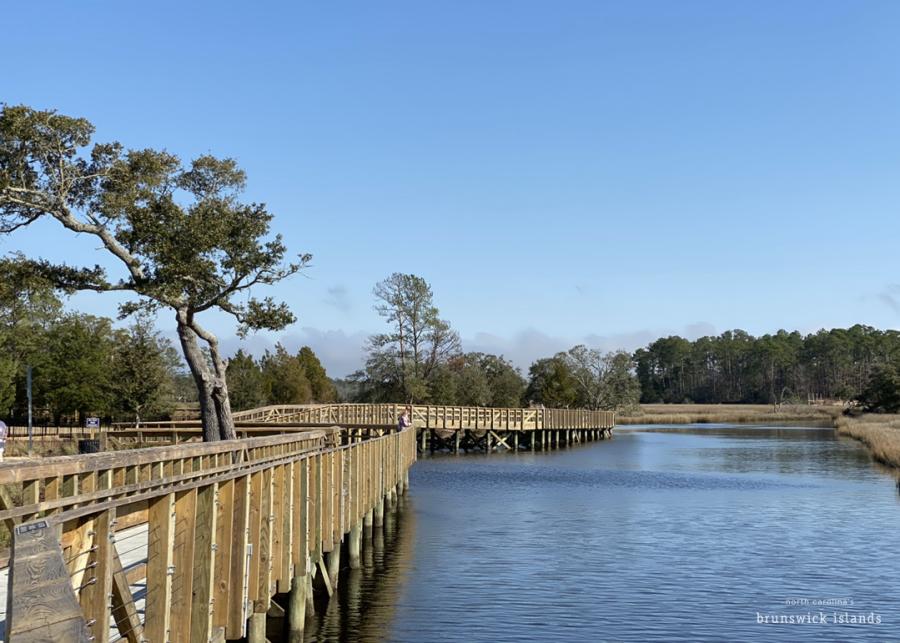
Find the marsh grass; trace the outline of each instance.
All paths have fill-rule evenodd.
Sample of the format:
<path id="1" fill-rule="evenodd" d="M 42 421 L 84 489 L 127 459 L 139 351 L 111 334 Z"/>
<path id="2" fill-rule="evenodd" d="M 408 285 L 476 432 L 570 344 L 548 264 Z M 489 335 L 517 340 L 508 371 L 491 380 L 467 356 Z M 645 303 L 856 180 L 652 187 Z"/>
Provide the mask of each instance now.
<path id="1" fill-rule="evenodd" d="M 831 423 L 840 415 L 843 408 L 836 406 L 785 405 L 776 409 L 771 405 L 749 405 L 655 404 L 641 405 L 639 414 L 629 415 L 617 415 L 616 422 L 621 425 L 644 424 L 691 424 L 714 423 L 765 423 L 795 421 L 809 421 Z"/>
<path id="2" fill-rule="evenodd" d="M 900 467 L 900 415 L 876 414 L 867 414 L 856 417 L 839 417 L 836 422 L 836 427 L 839 434 L 848 436 L 860 441 L 867 446 L 875 459 L 880 462 L 895 467 Z"/>

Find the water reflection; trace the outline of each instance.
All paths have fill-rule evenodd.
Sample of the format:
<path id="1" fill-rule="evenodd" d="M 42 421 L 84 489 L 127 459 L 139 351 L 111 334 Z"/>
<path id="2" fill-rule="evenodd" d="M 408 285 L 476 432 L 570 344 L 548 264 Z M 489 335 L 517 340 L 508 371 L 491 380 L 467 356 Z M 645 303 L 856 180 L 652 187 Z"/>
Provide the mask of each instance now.
<path id="1" fill-rule="evenodd" d="M 893 480 L 856 441 L 836 437 L 830 428 L 703 426 L 661 428 L 635 427 L 619 431 L 614 440 L 554 452 L 432 457 L 421 460 L 412 470 L 410 496 L 397 516 L 389 517 L 382 541 L 376 537 L 364 551 L 364 569 L 342 576 L 338 598 L 309 621 L 307 640 L 362 641 L 793 641 L 900 640 L 900 586 L 893 571 L 900 566 L 900 508 Z M 854 604 L 839 609 L 881 616 L 881 624 L 773 624 L 757 620 L 766 616 L 798 616 L 815 610 L 810 602 L 849 597 Z"/>
<path id="2" fill-rule="evenodd" d="M 336 596 L 329 601 L 319 594 L 316 604 L 316 615 L 307 617 L 305 641 L 374 641 L 385 640 L 403 589 L 404 579 L 410 569 L 414 551 L 416 516 L 409 496 L 400 496 L 396 513 L 385 512 L 383 528 L 372 528 L 372 536 L 364 539 L 361 569 L 352 570 L 346 567 L 342 568 Z"/>

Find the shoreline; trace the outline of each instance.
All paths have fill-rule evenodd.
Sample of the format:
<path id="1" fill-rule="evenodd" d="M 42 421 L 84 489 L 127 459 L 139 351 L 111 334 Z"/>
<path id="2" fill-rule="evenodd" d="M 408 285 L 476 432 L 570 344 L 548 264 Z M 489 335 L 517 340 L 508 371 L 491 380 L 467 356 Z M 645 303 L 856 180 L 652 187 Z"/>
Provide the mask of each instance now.
<path id="1" fill-rule="evenodd" d="M 835 426 L 837 433 L 854 439 L 864 444 L 877 462 L 896 469 L 900 469 L 900 415 L 882 414 L 866 414 L 855 417 L 842 416 L 836 419 Z"/>
<path id="2" fill-rule="evenodd" d="M 875 461 L 900 471 L 900 415 L 880 414 L 863 414 L 856 416 L 844 416 L 842 406 L 808 406 L 804 405 L 784 406 L 777 411 L 770 405 L 744 405 L 656 404 L 642 406 L 640 415 L 620 416 L 616 418 L 618 426 L 641 425 L 720 424 L 768 424 L 782 422 L 811 422 L 832 427 L 840 435 L 854 439 L 864 444 Z"/>
<path id="3" fill-rule="evenodd" d="M 617 415 L 616 419 L 617 425 L 654 424 L 705 424 L 734 423 L 753 424 L 806 421 L 823 422 L 833 426 L 843 409 L 839 406 L 786 405 L 776 408 L 771 405 L 748 405 L 656 404 L 641 405 L 641 413 L 637 415 Z"/>

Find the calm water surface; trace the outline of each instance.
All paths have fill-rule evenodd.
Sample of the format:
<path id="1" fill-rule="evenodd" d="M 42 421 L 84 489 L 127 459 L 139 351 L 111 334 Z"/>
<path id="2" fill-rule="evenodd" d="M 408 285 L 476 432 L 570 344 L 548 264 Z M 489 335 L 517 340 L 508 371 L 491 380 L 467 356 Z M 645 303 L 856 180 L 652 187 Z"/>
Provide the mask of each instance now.
<path id="1" fill-rule="evenodd" d="M 638 427 L 617 430 L 615 439 L 554 452 L 433 457 L 420 459 L 411 472 L 411 491 L 384 536 L 365 552 L 366 569 L 343 574 L 339 598 L 307 628 L 309 640 L 382 641 L 900 641 L 900 505 L 893 477 L 872 461 L 859 443 L 836 437 L 831 429 L 706 426 L 673 428 Z M 782 615 L 827 622 L 772 624 L 758 621 Z M 835 624 L 843 616 L 881 623 Z"/>

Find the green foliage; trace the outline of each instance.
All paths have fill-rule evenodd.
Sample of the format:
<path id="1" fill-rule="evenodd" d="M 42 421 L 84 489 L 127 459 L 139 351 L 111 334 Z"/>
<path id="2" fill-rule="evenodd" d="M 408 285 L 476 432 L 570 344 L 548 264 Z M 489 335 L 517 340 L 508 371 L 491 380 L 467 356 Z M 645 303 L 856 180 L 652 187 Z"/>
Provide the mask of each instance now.
<path id="1" fill-rule="evenodd" d="M 228 375 L 232 402 L 235 409 L 240 410 L 273 404 L 294 404 L 314 402 L 331 402 L 337 400 L 337 391 L 318 358 L 310 347 L 304 345 L 296 355 L 289 354 L 283 345 L 277 344 L 274 352 L 267 351 L 258 363 L 251 355 L 240 350 L 229 360 Z"/>
<path id="2" fill-rule="evenodd" d="M 265 378 L 259 365 L 252 356 L 240 350 L 228 361 L 227 374 L 232 409 L 243 410 L 255 408 L 266 405 L 268 401 Z"/>
<path id="3" fill-rule="evenodd" d="M 173 410 L 175 401 L 174 380 L 178 370 L 180 361 L 172 343 L 159 335 L 148 316 L 142 315 L 137 317 L 131 327 L 116 334 L 111 373 L 111 384 L 115 410 L 133 419 L 139 424 L 142 419 L 169 413 Z"/>
<path id="4" fill-rule="evenodd" d="M 304 404 L 312 401 L 312 388 L 302 365 L 296 356 L 289 354 L 281 344 L 277 344 L 274 352 L 266 351 L 261 361 L 261 368 L 265 384 L 266 396 L 270 404 Z"/>
<path id="5" fill-rule="evenodd" d="M 16 385 L 16 376 L 18 368 L 16 362 L 10 358 L 6 357 L 0 357 L 0 417 L 8 417 L 15 399 Z"/>
<path id="6" fill-rule="evenodd" d="M 121 306 L 121 316 L 167 307 L 175 311 L 180 341 L 198 389 L 206 440 L 233 436 L 224 359 L 219 355 L 217 339 L 200 325 L 196 316 L 214 307 L 235 317 L 240 335 L 259 329 L 279 330 L 295 319 L 285 303 L 268 298 L 258 299 L 247 294 L 253 286 L 273 284 L 300 270 L 311 258 L 302 254 L 295 262 L 285 262 L 287 250 L 280 236 L 268 236 L 272 216 L 263 205 L 240 201 L 246 178 L 234 160 L 204 155 L 186 164 L 171 153 L 149 149 L 126 151 L 120 143 L 96 143 L 88 149 L 95 128 L 86 120 L 20 106 L 4 106 L 0 112 L 0 234 L 11 233 L 40 219 L 52 219 L 73 233 L 93 236 L 118 263 L 120 273 L 111 278 L 100 266 L 72 266 L 19 256 L 14 263 L 16 275 L 39 277 L 66 291 L 84 290 L 129 292 L 137 297 Z M 203 340 L 210 353 L 210 363 L 203 359 L 197 340 Z"/>
<path id="7" fill-rule="evenodd" d="M 337 399 L 337 395 L 334 385 L 328 377 L 325 369 L 318 358 L 310 347 L 304 345 L 297 354 L 297 359 L 306 376 L 311 388 L 312 397 L 317 403 L 332 402 Z"/>
<path id="8" fill-rule="evenodd" d="M 36 385 L 43 393 L 42 397 L 53 412 L 54 416 L 77 413 L 82 417 L 86 414 L 107 411 L 113 404 L 112 374 L 114 365 L 115 338 L 110 320 L 86 315 L 69 314 L 63 317 L 60 322 L 51 327 L 46 337 L 46 356 L 34 369 L 34 378 Z"/>
<path id="9" fill-rule="evenodd" d="M 634 363 L 630 354 L 623 351 L 609 352 L 603 358 L 604 370 L 601 380 L 599 408 L 603 409 L 621 411 L 633 410 L 638 406 L 640 397 L 640 385 L 634 373 Z"/>
<path id="10" fill-rule="evenodd" d="M 791 399 L 823 398 L 848 400 L 860 395 L 877 369 L 900 356 L 900 333 L 892 330 L 883 331 L 857 324 L 849 329 L 821 330 L 808 336 L 782 330 L 756 338 L 741 330 L 727 331 L 716 337 L 704 337 L 692 342 L 679 337 L 660 338 L 634 354 L 644 402 L 751 403 L 779 404 Z"/>
<path id="11" fill-rule="evenodd" d="M 900 369 L 895 361 L 878 366 L 875 370 L 866 386 L 857 397 L 857 401 L 864 409 L 872 412 L 895 413 L 900 412 Z"/>
<path id="12" fill-rule="evenodd" d="M 87 151 L 94 129 L 87 120 L 21 106 L 5 106 L 0 114 L 0 231 L 9 232 L 43 217 L 51 217 L 72 231 L 97 236 L 109 252 L 119 259 L 126 271 L 120 280 L 108 281 L 104 270 L 97 267 L 73 268 L 34 260 L 26 265 L 64 289 L 129 290 L 144 298 L 126 305 L 125 312 L 155 304 L 177 308 L 186 306 L 196 313 L 216 306 L 236 316 L 243 330 L 282 327 L 294 319 L 283 305 L 267 300 L 234 301 L 234 296 L 250 282 L 267 285 L 297 271 L 310 258 L 303 255 L 297 263 L 281 265 L 287 251 L 280 236 L 265 241 L 272 215 L 260 204 L 243 204 L 239 199 L 246 178 L 234 160 L 202 156 L 185 165 L 172 153 L 147 149 L 126 151 L 119 143 L 97 144 Z"/>
<path id="13" fill-rule="evenodd" d="M 564 408 L 573 407 L 577 404 L 579 397 L 578 384 L 566 359 L 561 354 L 553 357 L 540 359 L 533 363 L 529 370 L 529 381 L 525 395 L 526 401 L 543 405 L 550 408 Z"/>
<path id="14" fill-rule="evenodd" d="M 518 369 L 510 362 L 501 356 L 481 353 L 470 354 L 470 356 L 477 356 L 477 364 L 485 376 L 490 394 L 487 405 L 494 407 L 517 407 L 521 406 L 526 387 L 526 383 Z"/>
<path id="15" fill-rule="evenodd" d="M 572 377 L 576 381 L 577 395 L 576 405 L 582 408 L 614 410 L 623 410 L 636 407 L 640 397 L 640 385 L 633 372 L 635 367 L 630 355 L 623 351 L 604 353 L 596 349 L 590 349 L 583 345 L 577 345 L 565 353 L 560 353 L 557 357 L 565 362 Z"/>
<path id="16" fill-rule="evenodd" d="M 440 318 L 438 308 L 434 305 L 431 287 L 423 278 L 410 274 L 395 273 L 376 285 L 373 292 L 376 298 L 376 310 L 389 324 L 389 332 L 371 336 L 369 340 L 369 353 L 364 378 L 368 385 L 364 395 L 371 401 L 428 401 L 433 380 L 442 366 L 460 351 L 459 337 L 446 321 Z"/>
<path id="17" fill-rule="evenodd" d="M 579 344 L 568 351 L 549 358 L 541 359 L 532 364 L 529 373 L 530 379 L 525 395 L 528 401 L 550 407 L 572 407 L 593 409 L 622 410 L 637 406 L 640 394 L 639 383 L 633 372 L 634 365 L 629 354 L 624 352 L 603 353 L 595 349 L 591 349 Z"/>
<path id="18" fill-rule="evenodd" d="M 456 404 L 463 406 L 487 406 L 491 401 L 491 394 L 490 385 L 486 374 L 482 368 L 477 356 L 464 355 L 451 363 L 450 370 L 454 373 L 456 384 Z"/>

